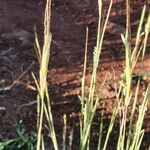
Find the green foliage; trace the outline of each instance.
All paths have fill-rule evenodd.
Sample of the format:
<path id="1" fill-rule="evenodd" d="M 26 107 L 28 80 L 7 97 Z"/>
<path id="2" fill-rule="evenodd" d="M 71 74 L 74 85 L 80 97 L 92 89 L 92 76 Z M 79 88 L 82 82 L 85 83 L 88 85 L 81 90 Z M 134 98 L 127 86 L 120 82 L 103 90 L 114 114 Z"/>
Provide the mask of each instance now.
<path id="1" fill-rule="evenodd" d="M 22 121 L 19 121 L 15 126 L 17 134 L 18 134 L 18 138 L 14 139 L 7 139 L 1 140 L 0 145 L 0 150 L 35 150 L 36 146 L 36 139 L 37 137 L 35 133 L 33 133 L 27 134 L 26 131 L 24 124 L 23 125 Z"/>

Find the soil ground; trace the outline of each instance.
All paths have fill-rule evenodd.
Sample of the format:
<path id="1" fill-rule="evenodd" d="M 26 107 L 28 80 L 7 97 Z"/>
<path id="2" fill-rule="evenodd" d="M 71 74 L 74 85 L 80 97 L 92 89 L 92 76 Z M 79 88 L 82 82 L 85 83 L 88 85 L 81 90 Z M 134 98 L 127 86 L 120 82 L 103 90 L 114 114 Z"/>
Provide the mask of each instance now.
<path id="1" fill-rule="evenodd" d="M 39 37 L 42 44 L 43 31 L 44 2 L 39 0 L 0 0 L 0 31 L 1 35 L 0 40 L 0 88 L 3 88 L 12 84 L 15 80 L 19 78 L 19 81 L 9 90 L 0 90 L 0 106 L 5 109 L 4 114 L 1 118 L 0 123 L 1 127 L 0 136 L 3 138 L 11 138 L 15 136 L 15 130 L 13 126 L 16 120 L 23 120 L 28 129 L 35 129 L 36 125 L 36 116 L 35 105 L 25 106 L 23 108 L 23 105 L 36 100 L 36 90 L 34 82 L 31 75 L 31 70 L 38 76 L 38 63 L 33 45 L 34 41 L 34 33 L 33 28 L 36 24 Z M 68 118 L 68 126 L 78 126 L 76 122 L 78 118 L 80 107 L 80 103 L 77 95 L 80 94 L 81 80 L 83 69 L 85 38 L 85 30 L 87 25 L 89 28 L 88 56 L 87 76 L 86 74 L 87 85 L 85 89 L 88 89 L 88 85 L 90 81 L 90 77 L 92 64 L 92 55 L 94 46 L 96 42 L 96 33 L 98 14 L 96 0 L 92 1 L 84 0 L 56 0 L 52 2 L 52 25 L 51 25 L 53 37 L 50 63 L 48 75 L 49 90 L 51 99 L 56 129 L 58 133 L 61 133 L 63 122 L 63 114 L 66 114 Z M 108 77 L 106 83 L 106 87 L 103 92 L 102 103 L 99 107 L 100 110 L 105 110 L 106 126 L 112 111 L 115 98 L 115 93 L 111 89 L 114 82 L 113 79 L 113 68 L 115 72 L 116 79 L 119 79 L 122 73 L 124 64 L 124 54 L 123 45 L 119 34 L 111 33 L 112 29 L 108 29 L 105 38 L 97 81 L 99 86 L 101 84 L 107 73 Z M 115 0 L 111 13 L 110 20 L 111 22 L 115 23 L 121 27 L 125 27 L 125 3 L 121 0 Z M 148 0 L 135 1 L 137 0 L 131 2 L 131 25 L 133 38 L 135 36 L 140 16 L 143 5 L 147 3 L 148 8 L 150 8 Z M 141 149 L 148 149 L 150 136 L 150 104 L 148 104 L 148 110 L 145 118 L 144 127 L 146 131 L 143 144 Z M 140 70 L 150 71 L 150 43 L 149 41 L 144 66 L 141 70 L 140 63 L 136 68 L 134 73 L 142 71 Z M 95 133 L 92 137 L 95 144 L 97 138 L 96 134 L 97 125 L 95 125 L 93 129 Z M 105 9 L 107 10 L 109 1 L 105 0 Z M 144 88 L 144 84 L 149 81 L 143 81 L 142 89 Z M 58 139 L 61 139 L 61 135 L 58 134 Z M 94 143 L 91 149 L 95 149 Z M 96 118 L 94 122 L 99 122 Z M 108 149 L 113 149 L 113 146 Z M 113 140 L 109 142 L 112 144 Z M 79 141 L 74 141 L 75 143 Z"/>

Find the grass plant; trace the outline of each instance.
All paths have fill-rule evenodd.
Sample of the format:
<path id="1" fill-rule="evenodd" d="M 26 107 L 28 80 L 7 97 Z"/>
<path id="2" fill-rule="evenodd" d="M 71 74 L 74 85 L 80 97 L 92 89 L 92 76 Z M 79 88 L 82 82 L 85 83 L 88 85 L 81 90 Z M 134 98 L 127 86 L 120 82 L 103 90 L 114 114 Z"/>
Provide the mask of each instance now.
<path id="1" fill-rule="evenodd" d="M 36 45 L 35 45 L 38 58 L 40 64 L 39 77 L 39 82 L 38 82 L 33 74 L 34 79 L 37 86 L 38 91 L 37 102 L 37 128 L 38 132 L 37 143 L 37 150 L 45 149 L 44 144 L 44 136 L 42 131 L 43 129 L 44 122 L 44 118 L 45 116 L 48 126 L 49 127 L 47 127 L 55 150 L 58 150 L 58 146 L 55 132 L 53 119 L 51 107 L 49 93 L 48 94 L 47 76 L 50 53 L 50 50 L 52 38 L 52 35 L 50 31 L 51 17 L 51 0 L 47 0 L 46 3 L 44 21 L 44 42 L 42 50 L 41 50 L 37 34 L 35 33 L 35 41 Z"/>
<path id="2" fill-rule="evenodd" d="M 94 95 L 96 88 L 96 80 L 98 67 L 101 53 L 102 50 L 103 40 L 106 28 L 112 5 L 113 0 L 111 0 L 107 14 L 104 24 L 102 24 L 102 6 L 103 4 L 101 0 L 98 0 L 99 10 L 99 19 L 98 28 L 97 39 L 97 43 L 93 53 L 93 69 L 90 86 L 89 91 L 88 99 L 86 102 L 84 98 L 85 88 L 84 90 L 85 84 L 85 76 L 86 60 L 86 56 L 85 59 L 84 68 L 84 72 L 82 80 L 82 95 L 80 98 L 82 110 L 82 116 L 80 125 L 80 149 L 83 150 L 87 148 L 89 143 L 90 133 L 92 123 L 96 110 L 97 106 L 99 102 L 99 98 L 97 97 L 95 100 Z M 86 47 L 85 52 L 87 52 L 87 38 L 86 41 Z M 88 31 L 87 34 L 88 36 Z M 87 35 L 86 37 L 88 37 Z"/>
<path id="3" fill-rule="evenodd" d="M 133 71 L 140 54 L 142 54 L 142 59 L 143 61 L 146 48 L 148 36 L 150 31 L 149 15 L 145 26 L 144 33 L 142 27 L 144 20 L 145 16 L 146 6 L 144 6 L 137 34 L 135 46 L 133 49 L 131 46 L 130 11 L 130 1 L 128 0 L 126 2 L 126 15 L 127 13 L 126 22 L 126 32 L 125 36 L 121 35 L 124 44 L 125 50 L 125 67 L 119 90 L 116 89 L 116 100 L 117 102 L 114 108 L 110 123 L 108 129 L 104 145 L 102 149 L 105 150 L 110 139 L 110 135 L 113 129 L 118 113 L 120 114 L 120 126 L 118 139 L 117 144 L 118 142 L 116 149 L 119 150 L 125 149 L 136 150 L 140 149 L 141 142 L 144 134 L 144 129 L 143 131 L 142 126 L 144 119 L 145 114 L 148 101 L 149 85 L 143 97 L 143 101 L 139 109 L 139 115 L 136 122 L 133 122 L 135 115 L 135 108 L 137 103 L 139 91 L 139 86 L 140 80 L 137 85 L 136 93 L 132 93 L 131 87 L 132 83 Z M 85 77 L 85 73 L 86 63 L 84 63 L 84 71 L 82 81 L 82 95 L 80 98 L 81 101 L 82 115 L 80 130 L 80 150 L 88 149 L 89 146 L 90 132 L 91 127 L 96 108 L 99 101 L 99 98 L 94 97 L 96 82 L 97 71 L 100 58 L 101 50 L 103 41 L 103 37 L 105 32 L 105 26 L 107 22 L 112 4 L 112 1 L 110 1 L 110 5 L 106 19 L 103 27 L 101 26 L 103 21 L 101 20 L 102 12 L 102 1 L 98 0 L 99 8 L 99 19 L 97 39 L 97 44 L 94 50 L 93 59 L 93 70 L 91 80 L 91 84 L 89 90 L 89 96 L 86 102 L 84 98 Z M 129 107 L 130 102 L 134 99 L 134 101 L 131 107 L 131 113 L 129 126 L 129 130 L 127 130 L 127 118 Z M 99 139 L 98 148 L 100 150 L 101 144 L 103 121 L 101 121 L 100 128 L 100 132 Z M 142 39 L 144 35 L 143 45 L 140 45 L 140 42 Z M 120 96 L 123 92 L 123 94 L 120 98 Z"/>

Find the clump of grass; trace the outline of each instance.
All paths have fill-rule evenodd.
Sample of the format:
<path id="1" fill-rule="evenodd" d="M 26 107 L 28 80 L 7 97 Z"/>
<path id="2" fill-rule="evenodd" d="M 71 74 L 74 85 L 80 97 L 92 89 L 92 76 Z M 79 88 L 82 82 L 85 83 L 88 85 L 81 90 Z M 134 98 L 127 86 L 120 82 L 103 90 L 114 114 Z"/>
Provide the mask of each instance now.
<path id="1" fill-rule="evenodd" d="M 82 95 L 80 98 L 81 104 L 81 108 L 82 116 L 80 126 L 80 149 L 83 150 L 90 146 L 89 145 L 90 132 L 92 123 L 95 113 L 99 100 L 98 96 L 95 101 L 94 95 L 96 86 L 96 80 L 98 67 L 101 53 L 102 49 L 104 35 L 105 33 L 106 27 L 110 13 L 111 8 L 112 6 L 113 0 L 111 0 L 107 14 L 104 24 L 102 24 L 102 4 L 103 4 L 101 0 L 98 0 L 99 10 L 99 20 L 97 38 L 97 44 L 94 50 L 93 55 L 93 69 L 90 86 L 89 91 L 88 99 L 86 102 L 85 99 L 84 93 L 85 89 L 85 76 L 86 62 L 86 58 L 85 56 L 84 71 L 82 81 Z M 88 30 L 88 28 L 87 31 L 87 33 L 86 38 L 87 36 L 86 43 L 85 55 L 86 57 L 87 49 Z"/>
<path id="2" fill-rule="evenodd" d="M 127 26 L 125 38 L 122 34 L 122 40 L 125 46 L 125 50 L 126 58 L 125 64 L 124 79 L 123 83 L 124 87 L 121 87 L 124 92 L 124 96 L 119 100 L 119 111 L 121 115 L 120 120 L 120 128 L 118 141 L 117 148 L 119 150 L 124 149 L 129 150 L 127 149 L 136 150 L 140 149 L 141 144 L 143 136 L 144 136 L 144 129 L 142 129 L 142 125 L 143 123 L 149 97 L 148 96 L 149 90 L 149 86 L 148 86 L 142 99 L 143 99 L 142 103 L 139 107 L 138 110 L 139 114 L 136 122 L 134 122 L 136 105 L 139 97 L 138 98 L 139 91 L 140 79 L 139 79 L 135 93 L 132 92 L 131 88 L 133 73 L 133 71 L 139 56 L 141 53 L 142 60 L 143 62 L 146 47 L 147 43 L 147 37 L 150 31 L 150 15 L 148 16 L 147 21 L 145 25 L 144 32 L 142 30 L 143 21 L 145 16 L 146 6 L 144 6 L 140 21 L 139 27 L 137 33 L 136 41 L 135 46 L 133 49 L 131 46 L 130 39 L 131 35 L 130 28 L 130 22 L 129 18 L 130 12 L 127 11 Z M 129 124 L 129 131 L 127 131 L 127 124 L 126 126 L 127 121 L 127 117 L 129 105 L 130 104 L 133 99 L 133 103 L 131 107 L 131 114 Z M 143 44 L 139 45 L 140 40 L 142 40 L 142 33 L 144 37 Z M 127 0 L 127 10 L 129 10 L 129 1 Z M 127 139 L 126 137 L 127 134 Z"/>
<path id="3" fill-rule="evenodd" d="M 138 98 L 139 89 L 139 85 L 140 81 L 138 82 L 135 94 L 132 92 L 131 87 L 133 74 L 133 70 L 136 64 L 138 58 L 141 53 L 143 59 L 145 52 L 148 37 L 150 30 L 150 14 L 147 20 L 144 31 L 142 29 L 143 22 L 145 15 L 146 6 L 144 6 L 137 34 L 135 46 L 133 49 L 131 46 L 131 41 L 130 18 L 130 1 L 128 0 L 126 2 L 127 13 L 127 17 L 126 34 L 121 36 L 125 47 L 125 67 L 123 77 L 120 81 L 119 91 L 116 87 L 116 104 L 113 111 L 109 126 L 104 143 L 100 140 L 103 138 L 103 115 L 101 116 L 100 131 L 99 133 L 98 150 L 101 149 L 106 150 L 108 143 L 110 139 L 110 135 L 113 129 L 116 119 L 117 115 L 120 114 L 120 125 L 118 138 L 116 150 L 120 150 L 124 149 L 129 150 L 136 150 L 140 149 L 140 147 L 144 133 L 142 126 L 147 105 L 148 102 L 149 86 L 143 97 L 143 101 L 139 109 L 139 115 L 135 124 L 134 121 L 135 109 Z M 44 118 L 46 118 L 49 133 L 55 150 L 58 150 L 58 144 L 55 131 L 50 102 L 50 98 L 48 92 L 47 79 L 48 65 L 50 54 L 50 49 L 52 37 L 50 30 L 51 1 L 47 0 L 45 12 L 44 27 L 44 44 L 42 50 L 41 50 L 37 34 L 35 34 L 36 38 L 35 37 L 38 59 L 40 64 L 39 77 L 39 83 L 33 74 L 37 87 L 38 91 L 37 104 L 37 127 L 38 131 L 37 144 L 37 150 L 45 149 L 44 142 L 45 142 L 42 130 L 44 122 Z M 112 6 L 113 0 L 110 1 L 109 8 L 106 17 L 105 22 L 102 18 L 102 13 L 103 5 L 102 0 L 98 0 L 99 14 L 99 19 L 97 35 L 97 43 L 93 53 L 93 69 L 89 91 L 88 98 L 85 102 L 85 83 L 87 54 L 88 33 L 88 29 L 87 27 L 86 38 L 85 57 L 81 93 L 80 99 L 81 105 L 80 132 L 80 144 L 79 149 L 82 150 L 89 149 L 90 145 L 90 136 L 92 123 L 96 112 L 96 109 L 100 101 L 101 93 L 99 93 L 99 97 L 95 97 L 96 85 L 97 72 L 99 64 L 101 52 L 102 52 L 103 40 L 110 12 Z M 63 140 L 62 147 L 64 150 L 67 149 L 66 142 L 66 128 L 67 124 L 66 117 L 64 117 L 64 121 Z M 129 129 L 127 132 L 127 117 L 129 104 L 133 99 L 133 102 L 129 125 Z M 71 149 L 73 137 L 73 129 L 70 135 L 69 149 Z M 144 39 L 141 46 L 140 43 L 141 39 Z M 104 87 L 105 79 L 101 86 Z"/>
<path id="4" fill-rule="evenodd" d="M 149 85 L 143 97 L 143 101 L 139 108 L 139 114 L 136 122 L 133 121 L 135 116 L 135 108 L 137 103 L 139 91 L 139 85 L 140 81 L 138 81 L 136 92 L 133 94 L 131 89 L 132 83 L 133 71 L 140 54 L 142 54 L 142 59 L 143 61 L 146 48 L 148 36 L 150 31 L 150 15 L 149 15 L 143 32 L 142 27 L 144 23 L 145 14 L 146 6 L 144 6 L 137 34 L 135 46 L 133 49 L 131 46 L 131 40 L 130 17 L 130 1 L 128 0 L 126 2 L 126 10 L 127 15 L 126 20 L 126 34 L 121 36 L 125 49 L 125 65 L 123 77 L 120 81 L 120 86 L 118 91 L 116 87 L 116 105 L 114 108 L 113 112 L 108 129 L 105 141 L 102 149 L 104 150 L 107 148 L 108 142 L 110 140 L 110 135 L 113 129 L 117 115 L 120 114 L 120 124 L 118 140 L 116 149 L 119 150 L 125 149 L 136 150 L 140 149 L 142 139 L 144 135 L 144 131 L 142 128 L 143 123 L 148 101 Z M 86 60 L 86 56 L 85 59 L 84 68 L 82 82 L 82 94 L 80 98 L 81 104 L 81 108 L 82 116 L 80 126 L 80 149 L 89 149 L 90 139 L 90 131 L 92 124 L 93 118 L 95 114 L 97 105 L 98 105 L 99 99 L 98 97 L 94 97 L 96 82 L 97 71 L 99 62 L 105 29 L 108 19 L 112 2 L 110 0 L 110 5 L 104 26 L 100 23 L 104 22 L 101 20 L 102 10 L 102 1 L 98 0 L 99 8 L 99 20 L 97 38 L 97 44 L 94 50 L 93 59 L 93 70 L 91 80 L 91 84 L 89 88 L 89 94 L 88 99 L 89 100 L 85 101 L 85 80 Z M 101 145 L 102 145 L 101 141 L 103 133 L 103 118 L 101 118 L 100 129 L 99 141 L 98 145 L 98 149 L 101 149 Z M 133 99 L 134 100 L 131 109 L 131 113 L 129 125 L 129 129 L 127 132 L 127 118 L 129 105 Z M 86 46 L 85 53 L 87 53 L 87 39 L 86 42 Z M 142 43 L 140 46 L 140 41 L 144 39 Z"/>
<path id="5" fill-rule="evenodd" d="M 55 150 L 58 150 L 58 146 L 56 136 L 52 114 L 50 99 L 48 91 L 47 78 L 48 67 L 50 55 L 50 50 L 52 38 L 52 33 L 51 35 L 50 29 L 51 19 L 50 21 L 51 13 L 51 0 L 47 0 L 46 3 L 44 21 L 44 43 L 42 48 L 41 50 L 40 45 L 38 39 L 37 33 L 35 31 L 35 39 L 36 45 L 35 45 L 38 58 L 40 64 L 39 77 L 39 82 L 38 82 L 33 74 L 34 79 L 37 86 L 38 91 L 37 102 L 37 128 L 38 132 L 37 139 L 37 150 L 45 149 L 44 146 L 44 139 L 42 131 L 44 123 L 44 117 L 46 117 L 46 119 L 48 126 L 47 128 L 49 132 L 53 145 Z"/>

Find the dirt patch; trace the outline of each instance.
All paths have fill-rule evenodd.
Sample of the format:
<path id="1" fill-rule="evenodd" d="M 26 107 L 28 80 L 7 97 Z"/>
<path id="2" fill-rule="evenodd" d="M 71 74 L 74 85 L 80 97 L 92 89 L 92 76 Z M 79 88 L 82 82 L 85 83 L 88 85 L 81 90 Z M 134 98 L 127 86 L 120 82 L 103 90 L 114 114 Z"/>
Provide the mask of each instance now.
<path id="1" fill-rule="evenodd" d="M 43 36 L 42 30 L 43 26 L 43 17 L 44 3 L 39 0 L 35 1 L 27 0 L 22 1 L 16 0 L 0 0 L 0 31 L 1 35 L 0 40 L 0 88 L 9 87 L 19 77 L 21 77 L 19 83 L 17 82 L 9 91 L 0 91 L 0 106 L 5 107 L 5 116 L 4 114 L 1 124 L 2 128 L 1 137 L 13 137 L 15 132 L 14 131 L 13 125 L 16 119 L 22 119 L 28 127 L 35 128 L 34 124 L 32 124 L 36 117 L 35 112 L 35 105 L 25 107 L 21 107 L 22 105 L 36 100 L 36 96 L 35 85 L 31 76 L 31 71 L 34 71 L 37 76 L 38 63 L 32 43 L 34 40 L 34 35 L 33 28 L 36 23 L 40 41 Z M 52 32 L 53 36 L 51 56 L 48 78 L 49 84 L 49 89 L 55 118 L 56 130 L 60 131 L 62 127 L 62 114 L 67 114 L 70 124 L 74 124 L 74 120 L 78 117 L 78 113 L 80 109 L 79 99 L 77 95 L 80 93 L 81 81 L 83 68 L 85 35 L 85 29 L 87 25 L 90 32 L 88 46 L 88 63 L 86 80 L 89 85 L 92 63 L 92 56 L 93 50 L 96 40 L 96 32 L 98 16 L 97 5 L 96 1 L 67 0 L 57 1 L 58 0 L 52 2 Z M 103 100 L 100 109 L 104 109 L 106 116 L 110 115 L 112 111 L 115 98 L 115 94 L 112 88 L 113 82 L 113 69 L 115 70 L 115 74 L 118 80 L 119 79 L 123 69 L 124 52 L 122 47 L 124 47 L 120 38 L 120 33 L 123 33 L 125 29 L 125 3 L 121 0 L 115 0 L 111 13 L 110 20 L 104 42 L 103 50 L 101 58 L 101 64 L 99 69 L 97 82 L 99 86 L 107 74 L 108 75 L 106 88 L 104 89 Z M 133 36 L 135 36 L 142 8 L 145 3 L 149 5 L 146 0 L 137 3 L 137 1 L 131 2 L 131 16 L 132 24 L 131 24 Z M 150 52 L 148 46 L 143 70 L 150 71 Z M 150 111 L 147 111 L 147 113 L 144 126 L 147 132 L 145 137 L 149 138 L 150 125 L 149 127 Z M 140 65 L 136 68 L 135 73 L 141 71 Z M 104 7 L 108 9 L 108 0 L 106 0 Z M 150 109 L 150 105 L 148 105 L 148 110 Z"/>

